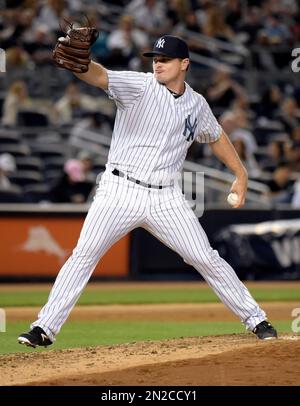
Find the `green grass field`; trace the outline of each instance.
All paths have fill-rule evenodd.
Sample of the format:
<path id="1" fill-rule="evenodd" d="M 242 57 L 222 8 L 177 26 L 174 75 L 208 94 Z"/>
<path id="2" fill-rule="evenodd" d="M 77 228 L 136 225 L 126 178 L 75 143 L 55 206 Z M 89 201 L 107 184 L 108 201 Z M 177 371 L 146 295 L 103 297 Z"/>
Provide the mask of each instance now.
<path id="1" fill-rule="evenodd" d="M 54 345 L 47 349 L 39 348 L 33 350 L 42 352 L 51 349 L 60 349 L 78 347 L 88 347 L 102 345 L 112 345 L 139 341 L 154 340 L 161 340 L 171 338 L 189 337 L 228 334 L 245 332 L 245 328 L 238 322 L 176 322 L 169 322 L 115 321 L 103 321 L 99 322 L 91 321 L 81 322 L 70 321 L 65 324 Z M 17 337 L 21 332 L 28 331 L 28 323 L 22 322 L 7 322 L 7 333 L 0 333 L 0 354 L 20 352 L 33 352 L 32 348 L 22 346 L 17 343 Z M 290 332 L 291 326 L 291 321 L 276 321 L 276 327 L 279 332 Z"/>
<path id="2" fill-rule="evenodd" d="M 127 321 L 67 321 L 64 326 L 54 346 L 49 348 L 57 349 L 103 345 L 112 345 L 143 340 L 157 340 L 183 337 L 228 334 L 244 332 L 245 328 L 238 322 L 205 322 Z M 217 298 L 210 288 L 206 287 L 198 289 L 193 286 L 182 288 L 177 286 L 171 287 L 141 287 L 132 288 L 125 285 L 120 288 L 102 288 L 86 289 L 78 303 L 82 305 L 136 304 L 183 303 L 199 303 L 218 302 Z M 10 292 L 0 291 L 0 308 L 15 306 L 42 306 L 48 298 L 49 290 L 38 291 L 34 290 L 26 290 L 24 288 Z M 286 286 L 280 287 L 270 287 L 258 286 L 250 291 L 258 302 L 265 301 L 300 301 L 300 295 L 299 286 Z M 30 322 L 11 322 L 7 320 L 5 333 L 0 333 L 0 354 L 16 352 L 29 352 L 33 350 L 19 345 L 16 340 L 19 333 L 28 330 Z M 275 324 L 279 332 L 291 332 L 291 320 L 276 320 Z M 35 351 L 46 351 L 40 348 Z"/>
<path id="3" fill-rule="evenodd" d="M 125 286 L 119 289 L 111 288 L 86 289 L 77 303 L 83 305 L 99 305 L 122 304 L 145 304 L 168 303 L 210 303 L 217 302 L 218 299 L 212 290 L 208 287 L 197 289 L 192 286 L 189 288 L 171 287 L 165 288 L 131 288 Z M 39 291 L 31 290 L 17 290 L 12 292 L 0 292 L 0 307 L 25 306 L 42 306 L 46 301 L 50 290 L 43 290 Z M 257 301 L 300 301 L 300 293 L 299 284 L 294 287 L 287 286 L 273 288 L 259 287 L 250 290 Z"/>

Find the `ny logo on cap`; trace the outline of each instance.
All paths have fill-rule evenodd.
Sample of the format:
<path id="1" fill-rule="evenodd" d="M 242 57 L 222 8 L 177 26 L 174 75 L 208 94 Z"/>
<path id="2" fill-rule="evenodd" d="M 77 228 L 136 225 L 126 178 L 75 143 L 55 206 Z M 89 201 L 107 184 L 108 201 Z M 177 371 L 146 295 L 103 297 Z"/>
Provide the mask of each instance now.
<path id="1" fill-rule="evenodd" d="M 165 39 L 161 38 L 157 41 L 156 47 L 159 48 L 163 48 L 165 43 Z"/>

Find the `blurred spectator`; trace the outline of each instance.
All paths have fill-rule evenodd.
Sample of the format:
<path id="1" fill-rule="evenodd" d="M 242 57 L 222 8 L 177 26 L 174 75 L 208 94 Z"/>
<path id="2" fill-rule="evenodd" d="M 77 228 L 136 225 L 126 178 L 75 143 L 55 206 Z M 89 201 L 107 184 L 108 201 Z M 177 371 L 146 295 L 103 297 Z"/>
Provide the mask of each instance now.
<path id="1" fill-rule="evenodd" d="M 247 155 L 252 155 L 257 149 L 257 144 L 255 139 L 253 135 L 247 128 L 247 119 L 245 113 L 241 111 L 227 111 L 221 115 L 219 119 L 220 123 L 232 142 L 240 140 L 244 143 Z"/>
<path id="2" fill-rule="evenodd" d="M 185 28 L 188 30 L 193 31 L 197 33 L 201 33 L 201 27 L 197 19 L 197 17 L 194 11 L 189 11 L 186 13 L 185 20 Z"/>
<path id="3" fill-rule="evenodd" d="M 86 202 L 90 193 L 93 188 L 93 183 L 86 181 L 83 163 L 79 160 L 71 159 L 65 162 L 64 169 L 64 173 L 51 190 L 50 193 L 51 201 L 59 203 L 82 203 Z"/>
<path id="4" fill-rule="evenodd" d="M 285 161 L 281 161 L 278 165 L 274 172 L 271 180 L 266 182 L 267 185 L 270 189 L 270 193 L 274 203 L 290 203 L 292 198 L 294 181 L 292 181 L 290 177 L 291 175 L 291 170 L 289 162 Z"/>
<path id="5" fill-rule="evenodd" d="M 284 99 L 280 106 L 280 110 L 276 118 L 280 121 L 282 122 L 287 133 L 291 133 L 296 126 L 297 128 L 300 124 L 300 109 L 299 109 L 295 99 L 291 97 L 287 97 L 289 98 Z"/>
<path id="6" fill-rule="evenodd" d="M 255 158 L 254 153 L 257 149 L 256 141 L 251 131 L 247 128 L 249 124 L 248 125 L 247 117 L 244 111 L 238 110 L 230 110 L 225 112 L 219 117 L 219 121 L 222 127 L 234 145 L 241 159 L 244 163 L 249 172 L 249 177 L 255 178 L 259 176 L 261 172 L 261 170 Z"/>
<path id="7" fill-rule="evenodd" d="M 291 202 L 291 206 L 296 209 L 299 209 L 300 207 L 300 180 L 299 180 L 295 183 L 294 188 L 294 192 L 292 196 Z"/>
<path id="8" fill-rule="evenodd" d="M 257 151 L 258 148 L 256 140 L 253 134 L 250 130 L 250 124 L 247 115 L 244 110 L 238 109 L 233 110 L 235 117 L 236 128 L 231 133 L 230 137 L 232 141 L 240 139 L 244 142 L 246 149 L 248 154 L 252 154 Z"/>
<path id="9" fill-rule="evenodd" d="M 261 174 L 261 170 L 256 160 L 254 155 L 248 151 L 247 151 L 245 142 L 241 139 L 237 139 L 233 141 L 232 142 L 240 158 L 248 172 L 249 178 L 253 179 L 258 178 Z"/>
<path id="10" fill-rule="evenodd" d="M 293 44 L 299 44 L 300 40 L 300 10 L 298 10 L 298 12 L 295 16 L 294 20 L 292 24 L 291 30 L 293 37 Z"/>
<path id="11" fill-rule="evenodd" d="M 24 81 L 18 80 L 13 83 L 10 87 L 7 93 L 5 98 L 3 107 L 2 124 L 6 126 L 17 126 L 17 119 L 19 111 L 25 109 L 32 108 L 33 104 L 31 99 L 28 94 L 26 83 Z"/>
<path id="12" fill-rule="evenodd" d="M 260 53 L 260 57 L 262 65 L 266 68 L 271 70 L 275 68 L 284 68 L 288 65 L 290 61 L 290 57 L 291 33 L 286 24 L 281 22 L 279 14 L 274 13 L 267 16 L 265 21 L 264 28 L 260 32 L 258 38 L 258 43 L 264 46 L 264 48 L 269 48 L 270 52 L 266 52 L 266 49 Z"/>
<path id="13" fill-rule="evenodd" d="M 206 20 L 202 27 L 203 34 L 211 37 L 225 41 L 230 41 L 234 39 L 234 33 L 228 24 L 227 25 L 222 12 L 219 7 L 213 6 L 206 9 Z"/>
<path id="14" fill-rule="evenodd" d="M 277 0 L 275 4 L 276 4 L 276 10 L 279 14 L 280 13 L 284 14 L 288 16 L 292 16 L 296 14 L 298 10 L 299 6 L 299 2 L 296 1 L 298 0 Z"/>
<path id="15" fill-rule="evenodd" d="M 143 56 L 143 52 L 150 51 L 150 50 L 151 49 L 147 48 L 145 49 L 133 58 L 130 61 L 128 66 L 130 70 L 147 73 L 148 72 L 152 72 L 152 62 L 151 58 L 148 58 Z"/>
<path id="16" fill-rule="evenodd" d="M 268 144 L 267 153 L 268 157 L 265 158 L 261 163 L 261 165 L 262 169 L 271 172 L 273 172 L 281 161 L 286 159 L 287 158 L 286 153 L 287 146 L 285 141 L 280 139 L 273 139 L 269 145 Z"/>
<path id="17" fill-rule="evenodd" d="M 27 31 L 31 29 L 34 20 L 35 14 L 34 9 L 20 7 L 13 10 L 4 10 L 4 30 L 0 33 L 1 45 L 4 49 L 15 46 L 22 46 L 23 37 L 26 35 Z"/>
<path id="18" fill-rule="evenodd" d="M 83 166 L 84 177 L 86 181 L 94 182 L 96 177 L 94 173 L 92 172 L 93 164 L 93 160 L 91 154 L 87 151 L 83 150 L 78 153 L 77 158 L 82 164 Z"/>
<path id="19" fill-rule="evenodd" d="M 10 9 L 5 9 L 2 11 L 1 9 L 0 18 L 0 40 L 1 46 L 3 49 L 7 49 L 8 47 L 13 46 L 17 43 L 16 42 L 12 40 L 12 36 L 15 30 L 16 21 L 15 20 L 15 11 Z"/>
<path id="20" fill-rule="evenodd" d="M 288 41 L 291 37 L 290 33 L 288 29 L 280 20 L 280 16 L 275 13 L 268 15 L 265 22 L 264 27 L 260 32 L 259 37 L 259 42 L 264 45 L 271 46 L 288 44 Z"/>
<path id="21" fill-rule="evenodd" d="M 262 16 L 261 15 L 261 10 L 257 7 L 250 7 L 247 11 L 247 12 L 244 18 L 240 22 L 239 30 L 244 36 L 244 43 L 247 45 L 252 45 L 256 43 L 258 37 L 258 33 L 260 32 L 263 27 L 261 20 Z"/>
<path id="22" fill-rule="evenodd" d="M 81 93 L 79 85 L 77 82 L 72 82 L 67 85 L 64 95 L 55 103 L 54 108 L 57 115 L 56 119 L 58 124 L 70 124 L 74 118 L 80 118 L 84 112 L 91 111 L 95 111 L 99 106 L 98 101 L 93 97 L 86 94 Z"/>
<path id="23" fill-rule="evenodd" d="M 299 145 L 300 141 L 300 126 L 296 126 L 298 127 L 294 127 L 291 134 L 292 144 L 295 145 Z"/>
<path id="24" fill-rule="evenodd" d="M 219 121 L 222 127 L 228 136 L 230 137 L 232 133 L 237 127 L 235 117 L 236 119 L 234 112 L 230 110 L 231 111 L 226 111 L 219 117 Z"/>
<path id="25" fill-rule="evenodd" d="M 20 47 L 16 46 L 15 46 L 8 48 L 6 51 L 6 69 L 9 70 L 17 70 L 15 69 L 25 70 L 29 68 L 33 68 L 35 66 L 34 65 L 29 54 L 25 50 Z"/>
<path id="26" fill-rule="evenodd" d="M 297 105 L 300 109 L 300 85 L 299 85 L 295 87 L 294 90 L 293 95 L 297 103 Z M 299 15 L 299 19 L 300 21 L 300 17 Z M 299 13 L 300 15 L 300 10 Z"/>
<path id="27" fill-rule="evenodd" d="M 42 5 L 40 9 L 37 17 L 35 21 L 36 25 L 46 25 L 52 31 L 58 32 L 60 29 L 60 25 L 59 25 L 62 20 L 64 16 L 65 7 L 66 5 L 64 0 L 46 0 Z"/>
<path id="28" fill-rule="evenodd" d="M 186 0 L 169 0 L 167 6 L 166 16 L 169 23 L 169 27 L 165 27 L 170 30 L 175 27 L 176 27 L 177 24 L 182 23 L 180 24 L 185 24 L 188 14 L 190 10 L 190 2 Z"/>
<path id="29" fill-rule="evenodd" d="M 251 109 L 251 104 L 249 99 L 249 95 L 245 92 L 246 93 L 242 94 L 232 102 L 231 107 L 232 105 L 232 110 L 238 112 L 238 111 L 242 111 L 245 116 L 247 120 L 247 124 L 249 128 L 252 127 L 253 120 L 256 118 L 256 113 L 252 107 Z"/>
<path id="30" fill-rule="evenodd" d="M 97 39 L 93 45 L 92 48 L 92 52 L 95 57 L 100 63 L 107 60 L 108 56 L 109 58 L 110 51 L 107 44 L 108 38 L 108 34 L 102 30 L 101 30 Z"/>
<path id="31" fill-rule="evenodd" d="M 65 3 L 67 7 L 70 12 L 83 12 L 86 7 L 86 3 L 85 5 L 81 0 L 65 0 Z"/>
<path id="32" fill-rule="evenodd" d="M 291 169 L 294 171 L 300 172 L 300 142 L 293 144 L 293 147 L 290 152 L 289 157 L 289 158 L 291 162 Z"/>
<path id="33" fill-rule="evenodd" d="M 189 0 L 191 1 L 192 9 L 194 10 L 197 17 L 197 20 L 201 26 L 202 27 L 205 23 L 207 19 L 207 14 L 208 16 L 207 10 L 214 7 L 215 6 L 214 1 L 215 0 Z"/>
<path id="34" fill-rule="evenodd" d="M 103 29 L 102 28 L 102 20 L 100 15 L 98 14 L 96 8 L 95 10 L 91 9 L 87 16 L 87 17 L 90 22 L 91 26 L 92 26 L 96 27 L 99 33 L 99 34 L 96 40 L 92 46 L 92 53 L 95 57 L 101 63 L 107 63 L 106 60 L 108 58 L 110 51 L 108 48 L 107 42 L 109 34 Z"/>
<path id="35" fill-rule="evenodd" d="M 212 83 L 209 87 L 207 91 L 207 96 L 209 104 L 211 104 L 213 108 L 228 108 L 232 104 L 234 100 L 241 97 L 245 97 L 245 93 L 243 88 L 236 81 L 232 79 L 229 72 L 224 69 L 223 70 L 219 69 L 214 72 L 212 79 Z"/>
<path id="36" fill-rule="evenodd" d="M 242 17 L 241 5 L 241 1 L 239 0 L 227 0 L 225 8 L 226 22 L 232 29 L 236 30 L 240 21 L 241 21 Z"/>
<path id="37" fill-rule="evenodd" d="M 31 31 L 28 35 L 24 37 L 23 44 L 26 51 L 30 53 L 32 60 L 38 65 L 52 63 L 52 56 L 53 46 L 56 41 L 56 37 L 55 36 L 47 25 L 43 24 L 35 25 Z"/>
<path id="38" fill-rule="evenodd" d="M 144 31 L 150 35 L 156 37 L 160 35 L 165 34 L 166 20 L 166 15 L 165 2 L 158 0 L 131 0 L 124 12 L 133 16 L 136 26 Z"/>
<path id="39" fill-rule="evenodd" d="M 92 153 L 105 154 L 106 150 L 104 151 L 102 136 L 106 137 L 106 140 L 111 138 L 112 130 L 110 118 L 98 112 L 95 112 L 86 117 L 75 124 L 71 131 L 71 135 L 69 139 L 70 146 L 71 145 L 84 150 L 92 152 Z"/>
<path id="40" fill-rule="evenodd" d="M 274 118 L 275 114 L 278 114 L 279 107 L 282 100 L 282 94 L 278 86 L 273 84 L 264 92 L 259 105 L 258 114 L 265 117 L 272 119 Z"/>
<path id="41" fill-rule="evenodd" d="M 124 64 L 124 61 L 127 66 L 131 58 L 132 58 L 142 50 L 148 47 L 149 43 L 148 38 L 146 34 L 140 30 L 134 27 L 134 20 L 132 16 L 128 15 L 123 15 L 120 20 L 119 24 L 118 29 L 114 31 L 108 36 L 107 43 L 108 48 L 111 50 L 110 63 L 114 62 L 114 64 L 120 65 Z"/>
<path id="42" fill-rule="evenodd" d="M 12 155 L 7 153 L 4 153 L 0 155 L 0 188 L 3 190 L 9 190 L 12 185 L 9 179 L 9 174 L 14 171 L 15 171 L 16 167 L 15 159 Z"/>

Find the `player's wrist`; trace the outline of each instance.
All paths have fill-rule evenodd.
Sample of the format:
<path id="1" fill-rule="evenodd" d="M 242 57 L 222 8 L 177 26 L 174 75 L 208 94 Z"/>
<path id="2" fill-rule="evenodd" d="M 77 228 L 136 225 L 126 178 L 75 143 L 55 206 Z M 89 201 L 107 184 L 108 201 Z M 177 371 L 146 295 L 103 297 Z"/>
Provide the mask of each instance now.
<path id="1" fill-rule="evenodd" d="M 238 169 L 235 173 L 236 178 L 243 180 L 248 180 L 248 173 L 245 167 L 243 165 L 242 167 Z"/>

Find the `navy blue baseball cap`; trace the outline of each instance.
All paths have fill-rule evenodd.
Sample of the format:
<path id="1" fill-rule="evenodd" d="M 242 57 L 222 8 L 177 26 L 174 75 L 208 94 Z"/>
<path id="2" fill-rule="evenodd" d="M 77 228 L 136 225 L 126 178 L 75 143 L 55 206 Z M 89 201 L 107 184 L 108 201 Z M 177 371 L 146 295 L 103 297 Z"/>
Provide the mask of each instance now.
<path id="1" fill-rule="evenodd" d="M 158 39 L 155 43 L 152 51 L 143 53 L 143 56 L 148 57 L 153 57 L 157 55 L 161 55 L 173 58 L 178 58 L 182 59 L 189 58 L 189 50 L 187 45 L 185 41 L 178 37 L 170 35 L 164 35 Z"/>

